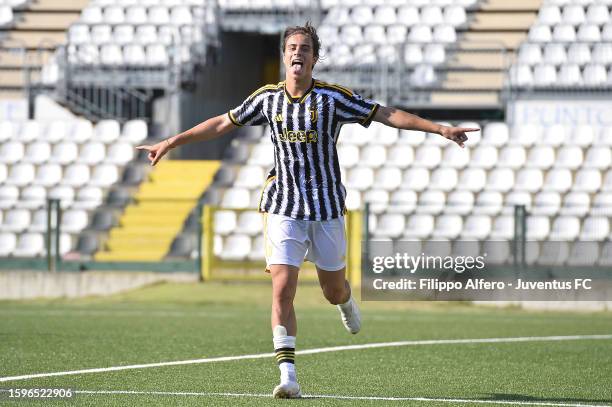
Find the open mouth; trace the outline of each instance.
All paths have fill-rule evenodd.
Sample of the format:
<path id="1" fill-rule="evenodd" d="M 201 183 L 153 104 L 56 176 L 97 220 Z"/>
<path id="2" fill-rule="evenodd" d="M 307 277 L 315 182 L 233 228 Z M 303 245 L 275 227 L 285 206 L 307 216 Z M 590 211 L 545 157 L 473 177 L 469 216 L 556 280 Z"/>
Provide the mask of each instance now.
<path id="1" fill-rule="evenodd" d="M 296 60 L 292 61 L 291 65 L 292 67 L 297 65 L 297 66 L 301 67 L 303 66 L 303 62 L 300 60 Z"/>

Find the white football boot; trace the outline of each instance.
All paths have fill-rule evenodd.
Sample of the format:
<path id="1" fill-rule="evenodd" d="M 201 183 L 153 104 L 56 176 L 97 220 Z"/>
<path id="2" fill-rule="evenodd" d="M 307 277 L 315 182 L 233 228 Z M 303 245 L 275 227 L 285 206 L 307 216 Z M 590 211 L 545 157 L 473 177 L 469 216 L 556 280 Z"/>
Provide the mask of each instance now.
<path id="1" fill-rule="evenodd" d="M 300 387 L 298 383 L 294 381 L 285 381 L 276 386 L 273 392 L 273 397 L 276 398 L 286 399 L 295 398 L 301 398 L 301 392 Z"/>
<path id="2" fill-rule="evenodd" d="M 341 317 L 343 324 L 348 332 L 352 334 L 355 334 L 359 332 L 361 328 L 361 318 L 360 311 L 357 305 L 352 296 L 351 296 L 348 302 L 344 304 L 338 304 L 337 307 L 340 311 Z"/>

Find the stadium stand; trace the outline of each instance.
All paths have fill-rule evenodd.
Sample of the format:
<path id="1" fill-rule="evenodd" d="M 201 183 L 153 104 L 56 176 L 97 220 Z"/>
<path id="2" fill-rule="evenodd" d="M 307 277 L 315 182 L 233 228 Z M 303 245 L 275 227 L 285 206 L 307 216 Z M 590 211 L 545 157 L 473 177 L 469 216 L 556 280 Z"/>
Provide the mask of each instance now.
<path id="1" fill-rule="evenodd" d="M 143 141 L 147 134 L 145 122 L 137 120 L 127 122 L 122 129 L 116 121 L 102 121 L 95 125 L 87 120 L 81 120 L 48 122 L 32 120 L 21 122 L 1 121 L 0 127 L 6 130 L 0 150 L 0 209 L 2 213 L 0 225 L 5 255 L 20 256 L 44 256 L 42 236 L 47 229 L 47 198 L 59 199 L 64 210 L 60 227 L 63 233 L 61 240 L 61 253 L 65 254 L 75 248 L 81 232 L 87 228 L 93 215 L 103 202 L 103 197 L 114 185 L 134 157 L 134 145 Z M 113 142 L 120 137 L 122 142 Z"/>

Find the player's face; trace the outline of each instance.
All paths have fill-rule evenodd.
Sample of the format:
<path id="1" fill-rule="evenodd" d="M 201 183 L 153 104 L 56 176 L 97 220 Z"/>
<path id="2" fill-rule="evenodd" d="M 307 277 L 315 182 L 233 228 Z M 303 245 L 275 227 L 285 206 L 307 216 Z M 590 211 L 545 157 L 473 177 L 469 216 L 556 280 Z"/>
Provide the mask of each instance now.
<path id="1" fill-rule="evenodd" d="M 314 57 L 314 51 L 311 37 L 303 34 L 298 33 L 291 36 L 287 39 L 283 55 L 283 60 L 287 74 L 297 79 L 300 78 L 310 78 L 312 75 L 312 71 L 316 60 Z"/>

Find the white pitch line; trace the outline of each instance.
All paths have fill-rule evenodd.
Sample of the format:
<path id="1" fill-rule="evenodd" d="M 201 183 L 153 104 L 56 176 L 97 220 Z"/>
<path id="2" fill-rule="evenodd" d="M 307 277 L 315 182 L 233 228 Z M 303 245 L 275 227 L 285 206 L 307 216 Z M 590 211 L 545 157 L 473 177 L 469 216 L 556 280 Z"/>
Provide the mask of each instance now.
<path id="1" fill-rule="evenodd" d="M 509 404 L 514 405 L 537 406 L 574 407 L 612 407 L 608 405 L 582 404 L 553 402 L 539 401 L 494 400 L 443 398 L 411 397 L 360 396 L 332 395 L 316 395 L 304 394 L 304 398 L 338 399 L 343 400 L 360 400 L 383 401 L 412 401 L 435 402 L 464 403 L 470 404 L 474 403 L 483 404 Z M 145 395 L 168 396 L 194 396 L 215 397 L 213 396 L 271 398 L 271 394 L 251 393 L 234 393 L 212 392 L 173 392 L 151 391 L 133 391 L 113 390 L 103 391 L 81 390 L 75 390 L 75 394 L 95 394 L 112 395 L 116 394 L 123 395 Z"/>
<path id="2" fill-rule="evenodd" d="M 603 335 L 583 335 L 561 336 L 526 337 L 486 338 L 460 339 L 420 340 L 374 343 L 318 348 L 296 351 L 297 355 L 315 354 L 319 353 L 366 349 L 390 347 L 430 345 L 453 344 L 505 343 L 524 342 L 553 341 L 592 340 L 607 339 L 612 339 L 612 333 Z M 97 368 L 68 371 L 32 374 L 7 377 L 0 377 L 0 382 L 6 382 L 45 377 L 63 376 L 72 375 L 116 371 L 151 368 L 166 366 L 172 366 L 243 360 L 269 358 L 275 357 L 273 353 L 263 353 L 261 354 L 253 354 L 175 361 Z"/>

